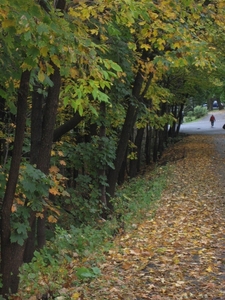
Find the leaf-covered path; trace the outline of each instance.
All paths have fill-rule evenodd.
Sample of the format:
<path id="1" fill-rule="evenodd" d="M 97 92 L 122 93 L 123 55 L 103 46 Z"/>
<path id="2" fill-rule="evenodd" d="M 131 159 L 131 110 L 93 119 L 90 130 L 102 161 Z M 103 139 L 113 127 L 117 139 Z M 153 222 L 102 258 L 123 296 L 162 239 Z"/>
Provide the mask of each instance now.
<path id="1" fill-rule="evenodd" d="M 225 299 L 225 212 L 224 208 L 225 200 L 225 181 L 220 167 L 224 163 L 223 155 L 217 153 L 215 146 L 215 136 L 187 136 L 183 141 L 176 144 L 165 153 L 164 160 L 172 160 L 170 164 L 174 174 L 168 180 L 168 187 L 164 192 L 156 213 L 153 219 L 147 219 L 132 232 L 118 237 L 115 242 L 115 248 L 109 252 L 105 262 L 101 266 L 102 276 L 89 283 L 77 288 L 77 299 L 125 299 L 129 300 L 154 299 Z M 217 139 L 225 138 L 217 136 Z"/>

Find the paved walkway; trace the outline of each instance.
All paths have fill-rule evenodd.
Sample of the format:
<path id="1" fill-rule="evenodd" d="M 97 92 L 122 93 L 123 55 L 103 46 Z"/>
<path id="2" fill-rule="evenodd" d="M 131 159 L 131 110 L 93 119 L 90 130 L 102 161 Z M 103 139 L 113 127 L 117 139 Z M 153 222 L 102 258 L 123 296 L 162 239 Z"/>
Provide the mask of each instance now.
<path id="1" fill-rule="evenodd" d="M 180 131 L 181 133 L 194 134 L 205 134 L 209 135 L 213 134 L 224 134 L 225 136 L 225 131 L 222 127 L 225 123 L 225 110 L 221 110 L 221 111 L 216 110 L 208 113 L 208 115 L 202 118 L 197 121 L 187 123 L 183 123 L 181 126 Z M 211 126 L 209 119 L 212 114 L 214 114 L 216 121 L 213 128 Z"/>

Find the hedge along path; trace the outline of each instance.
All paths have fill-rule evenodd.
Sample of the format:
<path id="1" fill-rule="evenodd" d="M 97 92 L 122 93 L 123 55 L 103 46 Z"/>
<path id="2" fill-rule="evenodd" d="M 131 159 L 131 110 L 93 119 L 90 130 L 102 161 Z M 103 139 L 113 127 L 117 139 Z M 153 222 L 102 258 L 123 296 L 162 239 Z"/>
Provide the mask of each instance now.
<path id="1" fill-rule="evenodd" d="M 225 221 L 224 198 L 225 192 L 222 178 L 218 177 L 217 168 L 222 162 L 216 155 L 213 136 L 197 136 L 188 136 L 167 151 L 162 159 L 173 159 L 169 163 L 173 172 L 168 181 L 168 186 L 162 196 L 156 213 L 153 219 L 148 219 L 138 226 L 137 230 L 118 237 L 115 241 L 115 248 L 109 252 L 104 263 L 100 267 L 103 275 L 90 283 L 84 284 L 77 289 L 76 299 L 125 299 L 129 300 L 154 299 L 225 299 Z"/>

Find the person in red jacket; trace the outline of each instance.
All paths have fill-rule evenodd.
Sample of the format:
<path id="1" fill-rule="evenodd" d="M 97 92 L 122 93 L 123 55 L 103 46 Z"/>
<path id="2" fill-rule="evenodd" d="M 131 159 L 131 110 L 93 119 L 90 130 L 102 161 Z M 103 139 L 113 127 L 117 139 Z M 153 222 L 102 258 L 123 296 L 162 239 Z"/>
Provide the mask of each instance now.
<path id="1" fill-rule="evenodd" d="M 214 116 L 215 115 L 211 115 L 210 120 L 212 128 L 214 125 L 214 123 L 216 120 Z"/>

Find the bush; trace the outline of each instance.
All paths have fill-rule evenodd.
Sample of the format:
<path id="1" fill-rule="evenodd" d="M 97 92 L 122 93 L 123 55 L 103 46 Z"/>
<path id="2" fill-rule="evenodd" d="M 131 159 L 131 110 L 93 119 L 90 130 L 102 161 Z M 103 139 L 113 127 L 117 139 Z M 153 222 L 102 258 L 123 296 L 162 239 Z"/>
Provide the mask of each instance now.
<path id="1" fill-rule="evenodd" d="M 194 113 L 193 113 L 196 118 L 198 118 L 202 117 L 206 115 L 208 111 L 206 107 L 198 106 L 197 105 L 194 109 Z"/>
<path id="2" fill-rule="evenodd" d="M 189 111 L 188 113 L 187 111 L 187 115 L 188 116 L 184 117 L 185 122 L 189 122 L 195 119 L 193 111 Z"/>
<path id="3" fill-rule="evenodd" d="M 196 119 L 200 118 L 204 116 L 208 113 L 208 111 L 206 107 L 198 106 L 197 105 L 194 109 L 194 111 L 188 111 L 186 117 L 184 118 L 185 122 L 190 122 Z"/>
<path id="4" fill-rule="evenodd" d="M 148 175 L 148 178 L 141 176 L 128 182 L 117 191 L 117 197 L 113 198 L 114 212 L 110 216 L 108 220 L 100 219 L 92 225 L 76 227 L 72 226 L 67 230 L 56 225 L 54 239 L 53 237 L 41 251 L 36 251 L 33 259 L 31 263 L 23 265 L 20 270 L 20 286 L 18 296 L 22 299 L 29 299 L 33 296 L 50 294 L 55 297 L 61 296 L 65 290 L 67 294 L 64 299 L 72 299 L 72 295 L 68 295 L 69 290 L 63 287 L 70 286 L 72 294 L 72 287 L 80 284 L 80 281 L 89 281 L 96 277 L 102 275 L 98 267 L 104 258 L 104 253 L 108 252 L 112 245 L 115 235 L 136 228 L 139 223 L 145 218 L 152 218 L 156 208 L 155 205 L 167 183 L 167 178 L 169 170 L 168 167 L 158 167 L 155 172 Z"/>

